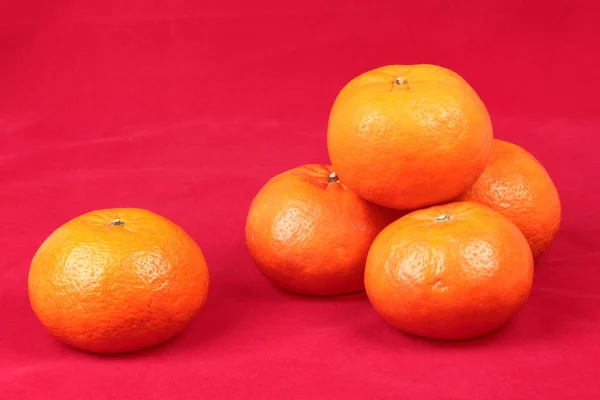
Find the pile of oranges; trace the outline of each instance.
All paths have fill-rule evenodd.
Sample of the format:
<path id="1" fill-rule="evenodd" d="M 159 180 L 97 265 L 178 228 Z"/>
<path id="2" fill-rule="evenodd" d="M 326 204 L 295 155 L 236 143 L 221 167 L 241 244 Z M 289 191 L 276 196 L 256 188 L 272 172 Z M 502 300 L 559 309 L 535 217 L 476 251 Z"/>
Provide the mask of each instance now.
<path id="1" fill-rule="evenodd" d="M 344 85 L 332 106 L 326 133 L 331 165 L 304 164 L 273 177 L 260 189 L 249 208 L 245 229 L 246 243 L 251 257 L 262 275 L 284 290 L 307 295 L 330 296 L 365 290 L 372 308 L 397 330 L 429 338 L 459 340 L 483 335 L 503 325 L 519 311 L 528 298 L 533 282 L 534 262 L 549 246 L 560 226 L 561 210 L 558 192 L 543 166 L 523 148 L 494 138 L 490 115 L 477 93 L 462 77 L 449 69 L 433 65 L 389 65 L 363 73 Z M 34 312 L 49 332 L 69 345 L 88 351 L 105 353 L 132 351 L 159 344 L 180 333 L 205 303 L 209 285 L 209 272 L 200 248 L 178 225 L 146 210 L 130 208 L 93 211 L 73 219 L 54 231 L 34 254 L 29 274 L 29 296 Z"/>
<path id="2" fill-rule="evenodd" d="M 561 215 L 558 193 L 544 167 L 528 152 L 514 144 L 494 139 L 491 120 L 485 105 L 472 87 L 457 73 L 436 65 L 391 65 L 365 72 L 347 83 L 339 93 L 331 109 L 327 132 L 328 151 L 332 165 L 306 165 L 284 172 L 268 181 L 253 200 L 246 224 L 246 240 L 251 256 L 262 273 L 281 288 L 298 293 L 317 295 L 334 295 L 365 290 L 372 306 L 388 323 L 402 331 L 429 338 L 446 339 L 467 339 L 490 332 L 507 322 L 526 302 L 532 286 L 535 259 L 550 245 L 559 227 Z"/>

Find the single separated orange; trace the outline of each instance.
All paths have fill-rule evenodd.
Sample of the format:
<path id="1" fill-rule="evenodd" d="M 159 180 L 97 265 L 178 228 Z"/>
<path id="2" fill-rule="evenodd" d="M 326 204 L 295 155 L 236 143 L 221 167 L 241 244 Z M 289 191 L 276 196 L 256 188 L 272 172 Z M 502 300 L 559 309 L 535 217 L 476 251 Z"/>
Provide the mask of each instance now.
<path id="1" fill-rule="evenodd" d="M 373 307 L 389 324 L 405 332 L 429 338 L 458 340 L 471 338 L 490 332 L 507 322 L 524 304 L 530 293 L 533 277 L 533 257 L 526 239 L 515 225 L 499 213 L 477 203 L 469 202 L 456 202 L 440 206 L 435 206 L 410 213 L 389 225 L 376 238 L 368 254 L 365 273 L 366 292 Z"/>
<path id="2" fill-rule="evenodd" d="M 209 281 L 207 266 L 200 248 L 179 226 L 161 216 L 143 209 L 123 208 L 93 211 L 77 217 L 58 228 L 44 241 L 32 260 L 29 275 L 29 296 L 34 312 L 48 331 L 62 341 L 74 347 L 91 352 L 106 353 L 135 351 L 161 343 L 180 333 L 203 305 L 207 296 Z"/>
<path id="3" fill-rule="evenodd" d="M 245 229 L 246 241 L 251 256 L 264 276 L 280 287 L 292 292 L 315 295 L 334 295 L 364 290 L 363 280 L 366 255 L 374 238 L 387 224 L 400 215 L 397 211 L 385 209 L 365 201 L 346 188 L 329 166 L 312 164 L 295 168 L 280 174 L 269 180 L 261 189 L 251 203 Z"/>
<path id="4" fill-rule="evenodd" d="M 561 220 L 561 204 L 557 189 L 544 167 L 533 155 L 517 145 L 502 140 L 493 140 L 490 164 L 478 179 L 459 199 L 479 202 L 503 214 L 519 227 L 527 239 L 532 249 L 534 257 L 541 256 L 550 245 L 559 229 Z"/>
<path id="5" fill-rule="evenodd" d="M 411 210 L 452 200 L 474 183 L 487 165 L 493 135 L 491 121 L 486 107 L 472 87 L 457 73 L 439 66 L 426 65 L 389 65 L 366 72 L 351 80 L 338 94 L 330 113 L 327 136 L 329 156 L 334 169 L 349 188 L 368 201 L 391 208 Z"/>

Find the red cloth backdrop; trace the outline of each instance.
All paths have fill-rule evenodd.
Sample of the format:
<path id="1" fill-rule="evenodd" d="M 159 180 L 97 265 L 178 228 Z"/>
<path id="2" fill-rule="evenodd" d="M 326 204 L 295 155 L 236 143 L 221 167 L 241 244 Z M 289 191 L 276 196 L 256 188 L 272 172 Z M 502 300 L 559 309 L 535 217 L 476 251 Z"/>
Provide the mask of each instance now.
<path id="1" fill-rule="evenodd" d="M 0 6 L 0 245 L 0 398 L 7 399 L 378 399 L 600 399 L 600 313 L 600 225 L 598 77 L 599 6 L 592 1 L 378 1 L 309 0 L 304 2 L 223 0 L 219 1 L 1 1 Z M 288 168 L 310 162 L 328 162 L 325 135 L 329 109 L 340 87 L 359 73 L 388 63 L 436 63 L 455 69 L 473 85 L 490 109 L 496 137 L 519 143 L 540 159 L 556 182 L 563 202 L 563 227 L 551 248 L 537 265 L 534 291 L 525 308 L 510 324 L 492 336 L 470 342 L 445 344 L 409 337 L 386 326 L 361 295 L 319 300 L 281 293 L 262 278 L 251 262 L 244 245 L 243 224 L 251 198 L 268 178 Z M 27 274 L 31 257 L 44 238 L 63 222 L 91 209 L 120 206 L 145 207 L 179 223 L 201 245 L 211 269 L 211 289 L 207 305 L 183 334 L 162 346 L 132 355 L 99 356 L 72 350 L 47 334 L 30 309 L 27 294 Z"/>

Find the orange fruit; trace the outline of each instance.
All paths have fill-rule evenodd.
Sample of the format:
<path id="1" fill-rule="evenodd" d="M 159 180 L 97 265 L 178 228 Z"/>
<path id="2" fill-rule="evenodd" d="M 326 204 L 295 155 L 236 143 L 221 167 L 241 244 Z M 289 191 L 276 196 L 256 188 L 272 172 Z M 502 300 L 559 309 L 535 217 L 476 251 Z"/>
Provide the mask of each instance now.
<path id="1" fill-rule="evenodd" d="M 366 255 L 373 239 L 387 224 L 400 215 L 397 211 L 385 209 L 365 201 L 344 186 L 328 165 L 309 164 L 289 170 L 270 179 L 260 190 L 252 201 L 246 221 L 245 236 L 250 255 L 261 273 L 276 285 L 291 292 L 314 295 L 333 295 L 359 291 L 364 289 L 363 279 Z"/>
<path id="2" fill-rule="evenodd" d="M 561 220 L 561 204 L 557 190 L 551 178 L 541 163 L 531 154 L 517 145 L 501 140 L 493 140 L 490 162 L 486 169 L 478 179 L 459 199 L 479 202 L 501 213 L 507 217 L 521 229 L 531 246 L 534 257 L 540 256 L 550 245 L 559 229 Z"/>
<path id="3" fill-rule="evenodd" d="M 30 302 L 33 310 L 45 328 L 58 339 L 76 348 L 92 352 L 109 353 L 133 351 L 159 344 L 180 333 L 204 304 L 208 293 L 209 276 L 205 260 L 199 246 L 176 224 L 150 211 L 132 208 L 119 208 L 93 211 L 74 218 L 58 228 L 42 243 L 32 260 L 28 280 Z"/>
<path id="4" fill-rule="evenodd" d="M 455 202 L 416 211 L 408 214 L 389 225 L 375 239 L 368 254 L 365 272 L 365 287 L 370 302 L 376 311 L 393 327 L 411 334 L 428 338 L 454 340 L 471 338 L 490 332 L 506 323 L 524 304 L 530 293 L 533 277 L 533 257 L 526 239 L 515 225 L 499 213 L 477 203 L 469 202 Z"/>
<path id="5" fill-rule="evenodd" d="M 472 87 L 458 74 L 446 68 L 433 65 L 421 64 L 417 65 L 388 65 L 361 74 L 345 85 L 336 98 L 330 113 L 327 135 L 328 150 L 332 165 L 346 186 L 368 201 L 387 207 L 408 210 L 416 209 L 435 204 L 450 201 L 471 186 L 487 166 L 493 133 L 489 114 L 484 104 Z"/>

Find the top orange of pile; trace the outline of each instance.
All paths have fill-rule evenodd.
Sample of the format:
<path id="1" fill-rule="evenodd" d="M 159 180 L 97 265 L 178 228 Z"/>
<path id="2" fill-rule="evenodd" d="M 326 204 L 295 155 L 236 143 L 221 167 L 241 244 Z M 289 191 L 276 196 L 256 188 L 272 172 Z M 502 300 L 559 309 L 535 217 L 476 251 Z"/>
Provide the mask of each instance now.
<path id="1" fill-rule="evenodd" d="M 389 65 L 366 72 L 353 79 L 341 90 L 332 107 L 328 129 L 328 149 L 333 168 L 346 186 L 368 201 L 387 207 L 409 210 L 449 201 L 461 194 L 475 182 L 488 163 L 493 136 L 490 118 L 485 106 L 477 94 L 465 80 L 449 69 L 432 65 Z"/>

